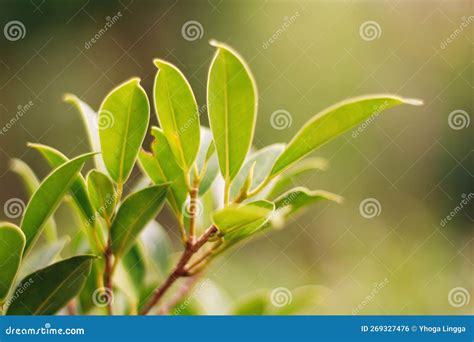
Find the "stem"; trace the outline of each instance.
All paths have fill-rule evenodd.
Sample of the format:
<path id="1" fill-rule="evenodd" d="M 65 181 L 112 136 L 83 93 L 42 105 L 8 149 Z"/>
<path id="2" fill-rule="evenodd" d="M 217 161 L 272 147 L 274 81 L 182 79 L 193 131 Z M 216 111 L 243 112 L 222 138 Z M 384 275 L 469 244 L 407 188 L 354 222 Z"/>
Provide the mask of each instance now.
<path id="1" fill-rule="evenodd" d="M 209 227 L 197 241 L 193 243 L 189 242 L 188 243 L 182 255 L 175 268 L 165 281 L 160 287 L 155 290 L 150 301 L 144 306 L 140 313 L 142 315 L 146 315 L 159 301 L 170 287 L 175 283 L 177 279 L 186 275 L 186 265 L 192 257 L 209 239 L 213 235 L 218 231 L 217 227 L 213 226 Z"/>
<path id="2" fill-rule="evenodd" d="M 193 182 L 193 186 L 190 190 L 190 203 L 189 212 L 190 216 L 189 221 L 189 239 L 192 245 L 194 243 L 195 239 L 196 214 L 197 209 L 196 211 L 198 193 L 199 179 L 195 178 Z"/>
<path id="3" fill-rule="evenodd" d="M 176 306 L 181 300 L 184 297 L 189 293 L 195 284 L 198 278 L 199 277 L 189 277 L 181 287 L 179 291 L 173 297 L 170 301 L 162 306 L 159 311 L 159 314 L 164 315 L 169 313 L 170 309 Z"/>
<path id="4" fill-rule="evenodd" d="M 229 204 L 230 190 L 230 181 L 225 180 L 224 195 L 224 206 L 227 206 Z"/>
<path id="5" fill-rule="evenodd" d="M 104 252 L 105 265 L 104 278 L 105 287 L 105 291 L 110 290 L 108 291 L 112 291 L 112 273 L 114 268 L 112 265 L 112 256 L 111 241 L 110 237 L 109 237 L 107 246 Z M 111 301 L 108 301 L 107 307 L 107 311 L 108 315 L 112 315 L 113 314 L 112 305 Z M 106 296 L 108 295 L 106 292 Z"/>

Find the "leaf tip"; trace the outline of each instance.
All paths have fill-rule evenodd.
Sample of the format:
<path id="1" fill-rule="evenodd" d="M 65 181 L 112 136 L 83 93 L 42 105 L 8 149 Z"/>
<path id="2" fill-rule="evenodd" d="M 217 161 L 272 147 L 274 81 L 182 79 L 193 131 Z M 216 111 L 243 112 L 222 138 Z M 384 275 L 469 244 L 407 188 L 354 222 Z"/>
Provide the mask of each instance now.
<path id="1" fill-rule="evenodd" d="M 424 104 L 423 100 L 419 99 L 408 99 L 404 98 L 403 101 L 404 103 L 416 106 L 420 106 L 424 105 Z"/>

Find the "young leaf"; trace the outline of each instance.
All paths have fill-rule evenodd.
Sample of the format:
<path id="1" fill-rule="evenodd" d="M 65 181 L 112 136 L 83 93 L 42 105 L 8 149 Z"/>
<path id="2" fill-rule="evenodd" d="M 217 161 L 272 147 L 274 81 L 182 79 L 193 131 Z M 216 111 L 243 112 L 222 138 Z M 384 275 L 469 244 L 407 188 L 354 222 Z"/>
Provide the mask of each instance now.
<path id="1" fill-rule="evenodd" d="M 35 249 L 27 256 L 22 260 L 21 267 L 19 273 L 19 278 L 23 279 L 27 275 L 45 267 L 51 264 L 63 249 L 65 245 L 69 243 L 70 239 L 68 236 L 65 236 L 52 243 L 45 245 L 40 248 Z"/>
<path id="2" fill-rule="evenodd" d="M 68 303 L 71 299 L 77 295 L 82 288 L 90 271 L 93 260 L 96 256 L 82 255 L 63 260 L 45 268 L 35 272 L 25 277 L 18 286 L 16 291 L 17 297 L 9 306 L 6 313 L 8 315 L 50 315 L 54 314 Z M 27 282 L 30 286 L 24 286 Z"/>
<path id="3" fill-rule="evenodd" d="M 266 196 L 266 199 L 271 200 L 277 196 L 281 194 L 290 188 L 295 185 L 295 178 L 309 172 L 319 171 L 323 171 L 327 170 L 328 166 L 328 162 L 326 159 L 315 157 L 311 158 L 303 159 L 296 163 L 276 179 L 274 183 L 269 187 L 271 188 L 269 192 Z"/>
<path id="4" fill-rule="evenodd" d="M 129 250 L 134 243 L 137 237 L 148 222 L 154 218 L 158 214 L 164 202 L 168 188 L 167 184 L 157 185 L 142 190 L 127 197 L 119 208 L 111 227 L 112 250 L 117 259 Z"/>
<path id="5" fill-rule="evenodd" d="M 232 232 L 240 230 L 248 227 L 257 228 L 266 222 L 270 217 L 273 212 L 275 207 L 273 203 L 266 201 L 255 201 L 257 202 L 252 202 L 242 205 L 231 205 L 214 213 L 213 218 L 214 223 L 219 230 L 224 236 Z"/>
<path id="6" fill-rule="evenodd" d="M 21 177 L 22 180 L 29 196 L 32 196 L 38 187 L 40 183 L 38 179 L 32 169 L 24 162 L 18 159 L 12 159 L 10 163 L 10 169 Z M 45 224 L 44 228 L 45 236 L 48 241 L 53 242 L 57 239 L 57 233 L 56 224 L 52 216 Z"/>
<path id="7" fill-rule="evenodd" d="M 124 183 L 129 176 L 135 163 L 139 151 L 144 139 L 148 125 L 150 114 L 149 102 L 146 93 L 140 85 L 138 78 L 133 78 L 114 89 L 107 95 L 102 104 L 99 113 L 99 133 L 103 158 L 108 171 L 110 175 L 119 185 Z"/>
<path id="8" fill-rule="evenodd" d="M 0 305 L 3 303 L 8 294 L 11 287 L 15 280 L 21 261 L 25 244 L 25 235 L 16 225 L 5 222 L 0 222 Z"/>
<path id="9" fill-rule="evenodd" d="M 187 188 L 184 173 L 175 160 L 174 156 L 162 131 L 156 127 L 152 127 L 152 135 L 154 136 L 154 140 L 151 147 L 152 147 L 153 155 L 142 150 L 139 155 L 140 165 L 145 172 L 155 184 L 170 183 L 170 189 L 167 196 L 169 205 L 177 216 L 180 216 L 183 204 L 186 200 L 188 191 Z"/>
<path id="10" fill-rule="evenodd" d="M 76 96 L 72 94 L 65 94 L 63 99 L 66 102 L 74 105 L 80 114 L 86 130 L 86 134 L 88 138 L 89 144 L 93 152 L 101 152 L 99 133 L 98 129 L 99 120 L 98 115 L 89 105 L 82 101 Z M 106 171 L 105 165 L 101 155 L 94 155 L 94 161 L 97 169 L 103 172 L 107 172 Z"/>
<path id="11" fill-rule="evenodd" d="M 33 246 L 43 229 L 45 223 L 56 209 L 65 193 L 67 192 L 79 173 L 87 159 L 91 157 L 94 153 L 88 153 L 75 158 L 65 163 L 57 168 L 45 178 L 31 198 L 27 206 L 21 223 L 21 227 L 26 237 L 26 243 L 25 254 Z"/>
<path id="12" fill-rule="evenodd" d="M 208 110 L 211 129 L 213 134 L 221 171 L 225 180 L 228 184 L 238 173 L 250 148 L 252 142 L 256 119 L 257 101 L 257 93 L 254 80 L 247 66 L 241 57 L 229 47 L 217 42 L 211 42 L 217 49 L 209 71 L 207 92 Z"/>
<path id="13" fill-rule="evenodd" d="M 297 187 L 292 189 L 278 197 L 275 201 L 276 209 L 279 210 L 285 210 L 284 214 L 287 217 L 303 208 L 319 201 L 325 200 L 329 200 L 338 203 L 342 203 L 344 199 L 340 196 L 326 191 L 321 190 L 311 191 L 306 188 L 302 187 Z"/>
<path id="14" fill-rule="evenodd" d="M 127 253 L 125 253 L 122 259 L 122 263 L 125 269 L 129 276 L 134 288 L 138 290 L 142 289 L 145 285 L 146 268 L 144 251 L 140 241 L 137 241 L 130 249 Z"/>
<path id="15" fill-rule="evenodd" d="M 199 196 L 203 196 L 209 189 L 217 176 L 219 167 L 217 157 L 215 153 L 215 147 L 211 131 L 205 127 L 201 127 L 201 138 L 199 152 L 196 161 L 197 166 L 201 173 L 205 166 L 204 174 L 200 182 L 199 189 Z M 191 180 L 195 179 L 194 178 L 193 173 L 191 173 Z"/>
<path id="16" fill-rule="evenodd" d="M 316 115 L 302 127 L 276 161 L 271 172 L 270 177 L 274 177 L 305 156 L 320 146 L 371 116 L 376 115 L 385 110 L 401 104 L 422 105 L 422 101 L 411 99 L 405 99 L 391 95 L 368 95 L 370 96 L 360 97 L 341 102 L 332 106 Z"/>
<path id="17" fill-rule="evenodd" d="M 70 193 L 82 217 L 86 220 L 91 220 L 94 216 L 94 211 L 91 204 L 88 196 L 84 179 L 80 173 L 75 178 L 72 183 L 70 187 Z M 33 143 L 29 143 L 28 146 L 33 148 L 40 152 L 41 154 L 52 168 L 55 169 L 60 166 L 69 161 L 67 157 L 59 151 L 49 146 Z"/>
<path id="18" fill-rule="evenodd" d="M 158 69 L 154 86 L 154 97 L 155 107 L 160 125 L 165 135 L 176 160 L 183 170 L 188 171 L 196 158 L 199 149 L 200 133 L 200 128 L 198 108 L 193 92 L 188 82 L 180 70 L 170 63 L 155 58 L 154 63 Z"/>
<path id="19" fill-rule="evenodd" d="M 250 156 L 232 183 L 231 192 L 231 198 L 234 198 L 238 193 L 245 181 L 252 165 L 255 163 L 255 167 L 253 173 L 252 182 L 249 188 L 250 191 L 256 188 L 268 175 L 276 159 L 284 149 L 284 144 L 272 144 L 258 151 Z"/>
<path id="20" fill-rule="evenodd" d="M 163 277 L 169 272 L 171 264 L 172 243 L 168 235 L 163 227 L 159 223 L 152 219 L 146 226 L 140 236 L 140 240 L 144 246 L 146 253 L 151 259 L 152 264 L 155 265 L 160 275 Z"/>
<path id="21" fill-rule="evenodd" d="M 87 184 L 89 196 L 91 202 L 96 212 L 109 221 L 113 215 L 116 203 L 118 198 L 118 194 L 111 179 L 107 175 L 96 170 L 91 170 L 87 177 Z"/>

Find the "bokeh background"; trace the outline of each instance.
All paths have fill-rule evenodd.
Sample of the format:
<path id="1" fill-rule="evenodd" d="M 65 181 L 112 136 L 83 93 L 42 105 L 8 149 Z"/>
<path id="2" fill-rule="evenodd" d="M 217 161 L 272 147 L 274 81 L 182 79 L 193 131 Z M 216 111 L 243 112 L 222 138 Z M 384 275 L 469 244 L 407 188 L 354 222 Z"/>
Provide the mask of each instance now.
<path id="1" fill-rule="evenodd" d="M 328 290 L 311 312 L 321 314 L 473 314 L 473 200 L 462 206 L 462 200 L 474 192 L 473 116 L 473 49 L 474 11 L 471 1 L 142 1 L 90 1 L 1 0 L 0 5 L 0 24 L 2 29 L 15 19 L 25 26 L 24 38 L 7 40 L 4 31 L 0 36 L 0 126 L 5 127 L 20 107 L 32 102 L 33 106 L 0 137 L 0 206 L 12 197 L 28 200 L 17 176 L 7 169 L 10 158 L 22 158 L 43 178 L 49 170 L 38 154 L 26 148 L 26 141 L 52 145 L 72 157 L 87 150 L 82 124 L 75 110 L 61 100 L 63 92 L 74 93 L 96 109 L 109 90 L 132 76 L 139 76 L 150 95 L 155 72 L 152 59 L 156 57 L 167 59 L 181 68 L 188 78 L 201 105 L 205 104 L 205 91 L 208 67 L 214 51 L 207 40 L 215 39 L 228 43 L 243 55 L 255 75 L 260 97 L 254 147 L 260 148 L 271 143 L 288 141 L 305 121 L 322 109 L 345 98 L 371 93 L 392 93 L 425 100 L 422 107 L 400 107 L 378 116 L 358 134 L 350 132 L 326 145 L 313 154 L 330 160 L 329 170 L 304 176 L 298 182 L 312 189 L 323 189 L 344 195 L 344 205 L 320 204 L 287 225 L 283 230 L 270 233 L 232 251 L 213 264 L 206 276 L 219 288 L 219 298 L 231 301 L 263 288 L 272 289 L 283 287 L 290 290 L 312 284 L 325 286 Z M 368 219 L 361 214 L 360 205 L 367 199 L 376 199 L 376 216 Z M 271 117 L 275 111 L 287 111 L 289 120 L 283 127 L 273 128 Z M 120 11 L 120 18 L 87 49 L 86 44 Z M 165 215 L 161 221 L 173 237 L 177 232 L 174 222 Z M 74 223 L 60 211 L 56 216 L 62 228 Z M 450 221 L 443 225 L 440 221 L 461 205 Z M 197 32 L 182 30 L 191 20 Z M 7 219 L 2 209 L 0 219 Z"/>

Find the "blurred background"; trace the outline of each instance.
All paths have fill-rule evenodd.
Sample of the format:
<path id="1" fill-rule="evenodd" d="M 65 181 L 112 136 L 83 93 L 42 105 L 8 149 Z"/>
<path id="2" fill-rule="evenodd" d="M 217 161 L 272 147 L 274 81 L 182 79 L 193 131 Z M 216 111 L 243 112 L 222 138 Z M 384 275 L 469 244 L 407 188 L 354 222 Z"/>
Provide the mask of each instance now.
<path id="1" fill-rule="evenodd" d="M 189 79 L 200 105 L 204 105 L 208 67 L 214 51 L 207 41 L 217 39 L 233 46 L 247 61 L 255 77 L 260 95 L 258 117 L 254 145 L 258 149 L 272 143 L 289 141 L 303 123 L 322 109 L 345 98 L 372 93 L 391 93 L 424 100 L 424 106 L 395 108 L 324 146 L 313 155 L 329 159 L 329 170 L 303 176 L 297 182 L 311 189 L 322 189 L 344 195 L 345 204 L 319 204 L 290 223 L 282 231 L 273 231 L 258 239 L 232 250 L 214 263 L 206 276 L 219 290 L 219 300 L 233 301 L 261 289 L 294 289 L 307 285 L 323 286 L 325 290 L 310 312 L 320 314 L 473 314 L 473 221 L 474 217 L 473 90 L 473 51 L 474 13 L 472 1 L 146 1 L 132 0 L 110 1 L 1 1 L 0 7 L 0 109 L 0 206 L 12 198 L 28 199 L 18 177 L 8 169 L 9 159 L 18 157 L 30 164 L 41 178 L 50 170 L 37 153 L 25 147 L 27 142 L 38 142 L 56 147 L 71 157 L 88 150 L 81 119 L 73 107 L 62 102 L 63 93 L 73 93 L 97 110 L 104 96 L 119 83 L 133 76 L 139 77 L 150 95 L 156 70 L 151 59 L 159 57 L 176 64 Z M 174 221 L 164 214 L 161 222 L 174 238 L 178 231 Z M 72 224 L 70 219 L 60 211 L 56 216 L 61 228 Z M 21 29 L 19 34 L 8 28 L 14 24 Z M 10 220 L 1 209 L 0 220 Z M 275 121 L 276 115 L 283 115 L 283 121 Z M 210 291 L 206 296 L 216 296 L 217 291 Z"/>

